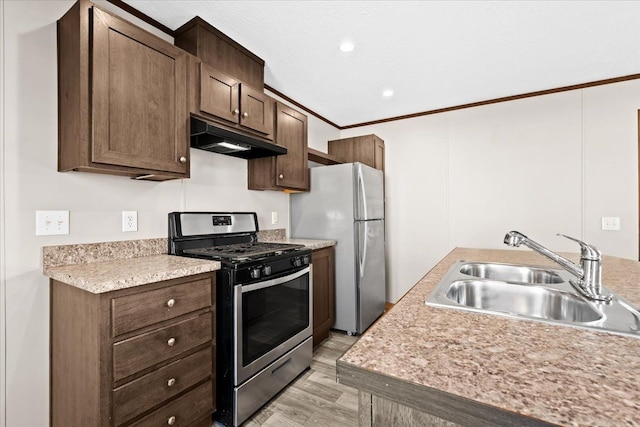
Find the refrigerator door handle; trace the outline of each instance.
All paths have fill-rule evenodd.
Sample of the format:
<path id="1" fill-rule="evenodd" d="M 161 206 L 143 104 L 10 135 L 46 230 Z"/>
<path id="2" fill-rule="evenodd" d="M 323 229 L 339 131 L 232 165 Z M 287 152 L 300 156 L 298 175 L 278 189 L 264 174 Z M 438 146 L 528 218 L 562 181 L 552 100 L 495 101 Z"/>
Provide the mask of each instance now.
<path id="1" fill-rule="evenodd" d="M 362 248 L 358 251 L 359 253 L 359 259 L 358 280 L 358 284 L 360 284 L 362 279 L 366 263 L 368 242 L 367 243 L 368 235 L 368 225 L 369 225 L 367 221 L 362 221 L 364 228 L 363 232 L 361 236 L 359 236 L 359 244 Z"/>
<path id="2" fill-rule="evenodd" d="M 357 202 L 358 208 L 356 215 L 358 215 L 357 219 L 368 219 L 367 210 L 367 204 L 366 191 L 364 183 L 363 172 L 361 167 L 358 167 L 357 179 L 358 193 L 356 197 L 358 198 Z"/>

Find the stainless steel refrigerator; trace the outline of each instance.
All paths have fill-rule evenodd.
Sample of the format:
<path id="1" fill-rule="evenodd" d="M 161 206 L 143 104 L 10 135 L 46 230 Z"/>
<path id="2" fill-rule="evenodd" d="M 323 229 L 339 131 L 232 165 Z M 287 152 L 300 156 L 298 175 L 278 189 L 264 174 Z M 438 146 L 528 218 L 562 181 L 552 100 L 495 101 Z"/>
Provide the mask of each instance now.
<path id="1" fill-rule="evenodd" d="M 386 299 L 385 280 L 385 252 L 383 175 L 381 171 L 360 163 L 351 163 L 310 168 L 311 192 L 291 195 L 291 237 L 298 238 L 332 239 L 337 241 L 335 257 L 336 313 L 334 328 L 353 334 L 361 334 L 384 312 Z"/>

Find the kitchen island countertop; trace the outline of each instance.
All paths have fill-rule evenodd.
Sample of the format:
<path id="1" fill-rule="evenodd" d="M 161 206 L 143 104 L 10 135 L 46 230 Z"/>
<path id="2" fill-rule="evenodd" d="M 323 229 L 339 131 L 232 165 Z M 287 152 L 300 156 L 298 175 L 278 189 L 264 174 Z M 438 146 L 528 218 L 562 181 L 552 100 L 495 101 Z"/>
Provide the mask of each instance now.
<path id="1" fill-rule="evenodd" d="M 602 332 L 450 309 L 426 306 L 425 301 L 452 264 L 458 260 L 496 262 L 559 267 L 547 259 L 529 250 L 492 250 L 457 248 L 452 251 L 413 287 L 394 307 L 365 333 L 338 361 L 338 380 L 363 392 L 391 399 L 402 392 L 409 397 L 401 404 L 464 425 L 492 425 L 507 424 L 599 426 L 640 425 L 640 339 Z M 603 284 L 635 306 L 640 306 L 640 262 L 605 256 L 603 262 Z M 576 262 L 578 254 L 564 254 Z"/>

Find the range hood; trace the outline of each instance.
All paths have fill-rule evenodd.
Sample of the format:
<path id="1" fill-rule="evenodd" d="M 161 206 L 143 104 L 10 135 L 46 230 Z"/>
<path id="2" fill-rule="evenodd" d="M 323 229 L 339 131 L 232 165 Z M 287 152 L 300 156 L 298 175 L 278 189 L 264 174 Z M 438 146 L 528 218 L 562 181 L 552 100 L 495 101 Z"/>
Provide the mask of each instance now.
<path id="1" fill-rule="evenodd" d="M 190 123 L 191 147 L 222 154 L 248 159 L 272 156 L 286 154 L 288 150 L 284 147 L 225 129 L 216 126 L 195 117 L 191 117 Z"/>

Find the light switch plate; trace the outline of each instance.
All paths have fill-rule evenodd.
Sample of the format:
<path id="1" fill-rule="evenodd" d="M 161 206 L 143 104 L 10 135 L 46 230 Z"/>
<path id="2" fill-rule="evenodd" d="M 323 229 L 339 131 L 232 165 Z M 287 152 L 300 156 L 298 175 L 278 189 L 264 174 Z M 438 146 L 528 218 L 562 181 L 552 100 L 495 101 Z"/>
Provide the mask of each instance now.
<path id="1" fill-rule="evenodd" d="M 278 222 L 278 213 L 276 212 L 272 212 L 271 214 L 272 220 L 272 224 L 277 224 Z"/>
<path id="2" fill-rule="evenodd" d="M 620 230 L 620 218 L 618 217 L 602 217 L 602 227 L 601 225 L 602 230 L 609 231 L 616 231 Z"/>
<path id="3" fill-rule="evenodd" d="M 36 235 L 62 235 L 69 234 L 69 210 L 64 211 L 36 211 Z"/>

